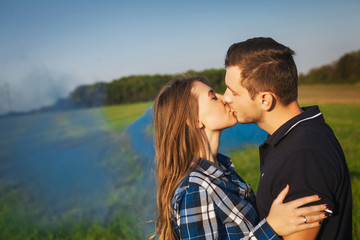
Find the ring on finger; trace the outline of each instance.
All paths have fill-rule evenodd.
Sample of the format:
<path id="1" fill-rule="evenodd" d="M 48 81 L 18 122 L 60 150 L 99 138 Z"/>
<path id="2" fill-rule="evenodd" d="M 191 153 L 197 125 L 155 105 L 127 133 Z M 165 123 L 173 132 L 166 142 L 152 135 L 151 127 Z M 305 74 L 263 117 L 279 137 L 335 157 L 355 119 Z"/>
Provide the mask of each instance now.
<path id="1" fill-rule="evenodd" d="M 307 223 L 307 220 L 305 216 L 302 216 L 305 224 Z"/>

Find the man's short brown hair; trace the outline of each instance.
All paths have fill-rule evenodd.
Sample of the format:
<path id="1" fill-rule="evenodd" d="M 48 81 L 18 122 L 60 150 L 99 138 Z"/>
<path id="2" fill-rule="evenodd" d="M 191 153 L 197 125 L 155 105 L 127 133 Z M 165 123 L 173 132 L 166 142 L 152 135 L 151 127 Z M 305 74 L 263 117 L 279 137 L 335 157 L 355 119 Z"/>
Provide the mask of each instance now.
<path id="1" fill-rule="evenodd" d="M 231 45 L 227 52 L 225 60 L 225 67 L 234 66 L 238 66 L 241 72 L 241 85 L 248 90 L 253 100 L 256 94 L 262 91 L 269 91 L 274 93 L 282 104 L 287 105 L 292 101 L 297 100 L 298 92 L 298 78 L 296 66 L 292 56 L 295 54 L 293 50 L 275 41 L 271 38 L 254 38 Z"/>

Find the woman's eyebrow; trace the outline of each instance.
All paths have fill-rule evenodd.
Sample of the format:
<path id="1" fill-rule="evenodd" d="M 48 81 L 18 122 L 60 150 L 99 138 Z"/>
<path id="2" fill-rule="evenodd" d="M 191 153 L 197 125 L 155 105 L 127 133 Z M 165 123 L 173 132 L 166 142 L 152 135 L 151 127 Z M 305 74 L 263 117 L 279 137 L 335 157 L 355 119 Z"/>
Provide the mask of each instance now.
<path id="1" fill-rule="evenodd" d="M 215 93 L 213 89 L 210 89 L 208 93 L 208 96 L 211 97 L 215 95 Z"/>

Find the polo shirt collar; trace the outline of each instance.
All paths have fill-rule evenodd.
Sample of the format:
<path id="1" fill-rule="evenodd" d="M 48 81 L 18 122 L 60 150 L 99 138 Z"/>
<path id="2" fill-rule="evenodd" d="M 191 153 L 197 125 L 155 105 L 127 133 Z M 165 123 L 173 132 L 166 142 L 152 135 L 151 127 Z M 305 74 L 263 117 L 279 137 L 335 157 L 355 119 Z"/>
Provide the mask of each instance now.
<path id="1" fill-rule="evenodd" d="M 300 108 L 304 111 L 298 115 L 294 117 L 288 121 L 275 131 L 272 135 L 268 135 L 267 140 L 264 142 L 272 146 L 276 146 L 281 140 L 284 137 L 293 129 L 299 124 L 305 121 L 307 121 L 315 118 L 319 120 L 324 121 L 322 114 L 320 111 L 318 106 L 309 106 L 311 107 L 306 107 Z"/>

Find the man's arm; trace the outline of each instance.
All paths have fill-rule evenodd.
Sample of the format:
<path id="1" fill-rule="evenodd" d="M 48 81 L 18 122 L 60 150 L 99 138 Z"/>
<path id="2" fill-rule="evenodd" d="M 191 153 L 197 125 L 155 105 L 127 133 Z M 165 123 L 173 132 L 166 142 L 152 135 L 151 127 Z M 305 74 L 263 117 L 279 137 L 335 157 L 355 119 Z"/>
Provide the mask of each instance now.
<path id="1" fill-rule="evenodd" d="M 326 161 L 325 157 L 317 151 L 311 150 L 303 151 L 294 153 L 291 160 L 285 164 L 292 165 L 287 168 L 289 172 L 284 172 L 284 177 L 290 186 L 290 191 L 285 200 L 285 202 L 298 198 L 300 196 L 309 194 L 317 194 L 321 196 L 321 200 L 317 203 L 327 204 L 329 209 L 333 211 L 334 203 L 332 197 L 331 187 L 336 185 L 334 174 L 334 172 L 323 170 L 330 168 L 323 167 L 330 161 Z M 296 239 L 315 239 L 319 232 L 321 226 L 297 232 L 283 237 L 283 239 L 289 240 Z"/>

